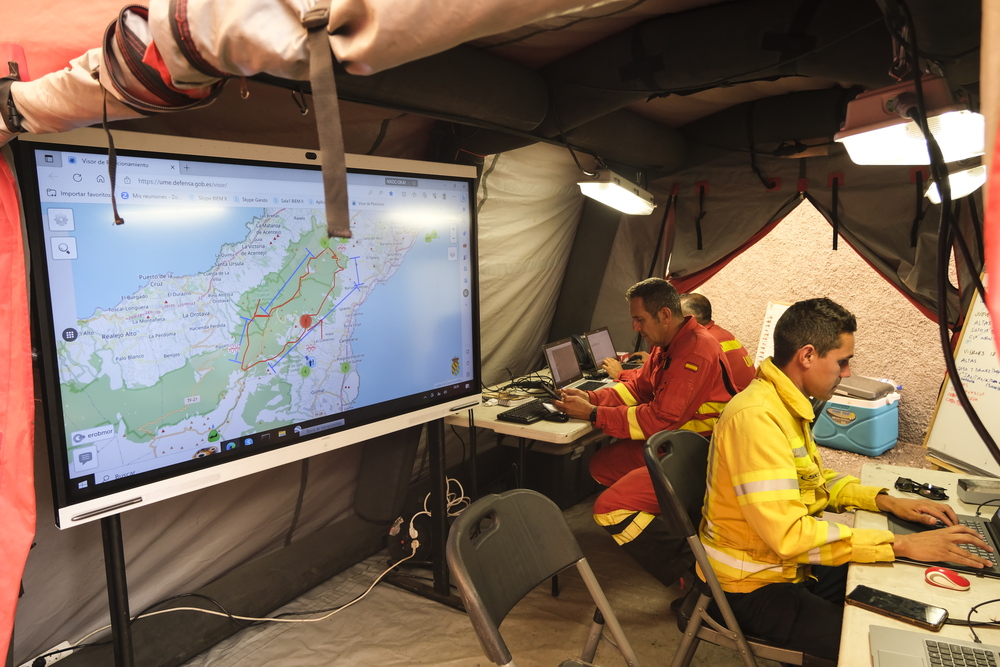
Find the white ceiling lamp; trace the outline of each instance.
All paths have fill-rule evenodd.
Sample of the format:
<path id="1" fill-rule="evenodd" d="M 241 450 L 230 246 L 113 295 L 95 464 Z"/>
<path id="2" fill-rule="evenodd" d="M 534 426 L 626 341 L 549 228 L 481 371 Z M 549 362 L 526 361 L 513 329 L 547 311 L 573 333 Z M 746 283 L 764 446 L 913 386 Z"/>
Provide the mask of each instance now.
<path id="1" fill-rule="evenodd" d="M 845 124 L 833 139 L 844 145 L 854 163 L 862 165 L 921 165 L 931 163 L 925 139 L 918 125 L 908 115 L 917 108 L 913 80 L 886 88 L 862 93 L 848 103 Z M 956 101 L 946 81 L 937 76 L 926 76 L 921 81 L 929 128 L 939 144 L 946 163 L 982 155 L 985 151 L 985 121 L 981 114 L 971 111 L 966 104 Z"/>
<path id="2" fill-rule="evenodd" d="M 608 169 L 599 169 L 593 178 L 578 183 L 583 194 L 624 213 L 632 215 L 648 215 L 655 209 L 656 205 L 651 194 L 631 181 Z"/>
<path id="3" fill-rule="evenodd" d="M 987 169 L 985 164 L 949 173 L 948 179 L 953 200 L 969 195 L 985 184 L 987 177 Z M 932 183 L 924 195 L 933 203 L 941 204 L 941 197 L 936 183 Z"/>

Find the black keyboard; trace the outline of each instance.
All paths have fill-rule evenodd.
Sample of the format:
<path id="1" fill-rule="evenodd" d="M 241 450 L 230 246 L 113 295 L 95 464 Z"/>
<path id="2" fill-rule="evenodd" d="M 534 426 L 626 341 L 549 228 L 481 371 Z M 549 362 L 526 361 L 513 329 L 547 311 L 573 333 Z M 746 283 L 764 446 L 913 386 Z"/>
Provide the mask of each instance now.
<path id="1" fill-rule="evenodd" d="M 607 382 L 591 381 L 583 382 L 575 386 L 575 388 L 584 391 L 594 391 L 604 387 L 609 386 Z"/>
<path id="2" fill-rule="evenodd" d="M 499 413 L 496 418 L 500 420 L 524 424 L 530 424 L 544 419 L 550 412 L 541 400 L 536 400 L 531 401 Z"/>
<path id="3" fill-rule="evenodd" d="M 964 543 L 959 545 L 974 554 L 991 561 L 994 567 L 998 566 L 996 555 L 970 543 Z M 984 533 L 981 525 L 977 522 L 961 520 L 960 523 L 972 529 L 978 533 L 983 541 L 989 543 L 989 540 Z"/>

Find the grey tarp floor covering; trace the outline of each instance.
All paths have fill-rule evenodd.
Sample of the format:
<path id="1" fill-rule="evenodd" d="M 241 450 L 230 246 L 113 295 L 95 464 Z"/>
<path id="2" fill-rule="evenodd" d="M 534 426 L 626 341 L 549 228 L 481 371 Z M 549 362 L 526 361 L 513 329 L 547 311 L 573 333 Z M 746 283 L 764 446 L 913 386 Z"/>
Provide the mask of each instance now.
<path id="1" fill-rule="evenodd" d="M 246 629 L 187 663 L 185 667 L 299 667 L 322 665 L 380 666 L 435 665 L 465 667 L 492 665 L 484 656 L 465 614 L 382 582 L 362 601 L 319 623 L 268 624 Z M 668 605 L 680 593 L 674 588 L 667 589 L 636 565 L 591 518 L 592 497 L 565 511 L 566 516 L 640 660 L 647 666 L 668 664 L 681 637 Z M 578 657 L 590 625 L 593 607 L 578 574 L 573 569 L 560 576 L 561 595 L 552 598 L 547 582 L 531 593 L 510 613 L 501 630 L 519 667 L 552 666 L 567 658 Z M 386 567 L 387 553 L 383 551 L 325 582 L 279 611 L 297 611 L 338 607 L 365 591 Z M 824 449 L 824 462 L 828 467 L 858 475 L 863 462 L 878 462 L 926 467 L 921 446 L 899 445 L 877 459 Z M 734 652 L 704 643 L 697 651 L 693 664 L 724 667 L 742 665 Z M 610 644 L 602 641 L 595 662 L 606 667 L 625 664 Z M 414 576 L 430 577 L 430 571 L 409 569 Z M 762 660 L 760 665 L 777 665 Z"/>

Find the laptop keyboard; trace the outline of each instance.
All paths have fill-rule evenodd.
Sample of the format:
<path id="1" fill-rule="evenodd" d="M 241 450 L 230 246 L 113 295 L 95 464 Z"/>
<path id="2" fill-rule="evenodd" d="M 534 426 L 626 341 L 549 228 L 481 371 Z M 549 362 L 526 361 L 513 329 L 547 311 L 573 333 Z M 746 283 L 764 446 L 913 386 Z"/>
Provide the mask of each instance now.
<path id="1" fill-rule="evenodd" d="M 497 414 L 496 419 L 506 421 L 524 424 L 530 424 L 544 419 L 549 413 L 543 402 L 537 399 L 530 402 L 520 405 Z"/>
<path id="2" fill-rule="evenodd" d="M 594 391 L 601 388 L 608 386 L 608 384 L 604 382 L 592 381 L 588 381 L 586 382 L 582 382 L 574 387 L 583 391 Z"/>
<path id="3" fill-rule="evenodd" d="M 960 544 L 959 546 L 963 547 L 971 553 L 991 561 L 994 567 L 998 566 L 996 555 L 985 550 L 973 544 Z M 989 543 L 983 531 L 981 526 L 978 522 L 966 521 L 964 520 L 959 523 L 975 530 L 979 534 L 983 541 Z"/>
<path id="4" fill-rule="evenodd" d="M 946 665 L 973 667 L 997 667 L 997 652 L 987 648 L 974 648 L 926 638 L 924 642 L 925 653 L 933 666 Z"/>

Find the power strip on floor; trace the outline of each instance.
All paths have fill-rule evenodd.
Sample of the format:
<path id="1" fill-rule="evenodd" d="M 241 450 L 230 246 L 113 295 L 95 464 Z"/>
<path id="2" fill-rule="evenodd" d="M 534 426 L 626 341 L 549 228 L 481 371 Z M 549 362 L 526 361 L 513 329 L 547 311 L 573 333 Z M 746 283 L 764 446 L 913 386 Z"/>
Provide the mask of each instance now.
<path id="1" fill-rule="evenodd" d="M 65 650 L 54 655 L 50 655 L 42 659 L 45 662 L 36 662 L 40 659 L 37 657 L 22 664 L 20 667 L 48 667 L 58 662 L 63 658 L 71 654 L 71 650 Z M 73 646 L 67 641 L 64 641 L 39 655 L 45 655 L 63 649 L 69 649 Z"/>

